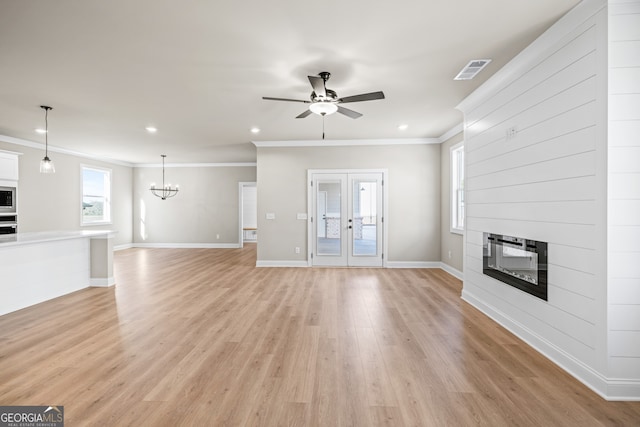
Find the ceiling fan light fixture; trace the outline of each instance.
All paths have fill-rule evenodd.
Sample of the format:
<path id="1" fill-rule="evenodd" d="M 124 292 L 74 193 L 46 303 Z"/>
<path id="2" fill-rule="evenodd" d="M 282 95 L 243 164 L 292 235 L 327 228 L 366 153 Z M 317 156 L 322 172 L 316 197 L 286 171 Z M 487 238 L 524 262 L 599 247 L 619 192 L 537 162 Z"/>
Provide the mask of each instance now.
<path id="1" fill-rule="evenodd" d="M 335 103 L 329 102 L 316 102 L 309 105 L 309 110 L 314 113 L 320 115 L 329 115 L 334 113 L 338 111 L 338 107 Z"/>

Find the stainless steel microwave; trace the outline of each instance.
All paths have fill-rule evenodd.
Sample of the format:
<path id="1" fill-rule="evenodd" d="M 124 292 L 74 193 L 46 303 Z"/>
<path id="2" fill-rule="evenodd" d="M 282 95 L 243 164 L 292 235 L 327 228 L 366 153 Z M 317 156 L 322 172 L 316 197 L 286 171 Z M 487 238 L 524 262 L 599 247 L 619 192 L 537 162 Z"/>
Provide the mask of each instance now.
<path id="1" fill-rule="evenodd" d="M 16 191 L 16 187 L 0 186 L 0 213 L 15 213 L 17 206 Z"/>

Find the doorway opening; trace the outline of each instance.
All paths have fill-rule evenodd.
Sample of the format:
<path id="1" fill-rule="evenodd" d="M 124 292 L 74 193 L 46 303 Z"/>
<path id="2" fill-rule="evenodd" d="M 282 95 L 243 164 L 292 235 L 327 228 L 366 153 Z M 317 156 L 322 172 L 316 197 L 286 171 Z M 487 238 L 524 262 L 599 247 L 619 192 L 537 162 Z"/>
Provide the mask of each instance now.
<path id="1" fill-rule="evenodd" d="M 238 240 L 240 249 L 244 246 L 244 243 L 253 243 L 257 242 L 258 231 L 257 228 L 257 189 L 256 182 L 239 182 L 239 235 Z"/>

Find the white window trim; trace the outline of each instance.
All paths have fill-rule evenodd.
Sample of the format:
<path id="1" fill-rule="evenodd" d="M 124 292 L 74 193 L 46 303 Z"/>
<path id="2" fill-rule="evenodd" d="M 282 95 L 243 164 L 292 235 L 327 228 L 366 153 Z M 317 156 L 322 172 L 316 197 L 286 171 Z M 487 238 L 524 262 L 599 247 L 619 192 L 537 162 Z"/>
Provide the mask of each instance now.
<path id="1" fill-rule="evenodd" d="M 450 203 L 450 232 L 457 234 L 464 234 L 464 223 L 462 227 L 457 226 L 455 217 L 456 218 L 458 207 L 456 204 L 456 198 L 455 196 L 456 188 L 454 188 L 454 184 L 456 180 L 454 176 L 454 151 L 464 147 L 464 141 L 463 141 L 450 147 L 450 157 L 449 161 L 450 167 L 450 189 L 449 193 Z"/>
<path id="2" fill-rule="evenodd" d="M 104 225 L 108 225 L 112 224 L 112 196 L 113 192 L 112 185 L 112 169 L 85 164 L 81 164 L 80 167 L 80 227 L 87 227 Z M 109 179 L 109 193 L 107 197 L 108 205 L 108 220 L 86 222 L 85 223 L 83 213 L 84 185 L 83 172 L 85 169 L 89 169 L 108 173 Z"/>

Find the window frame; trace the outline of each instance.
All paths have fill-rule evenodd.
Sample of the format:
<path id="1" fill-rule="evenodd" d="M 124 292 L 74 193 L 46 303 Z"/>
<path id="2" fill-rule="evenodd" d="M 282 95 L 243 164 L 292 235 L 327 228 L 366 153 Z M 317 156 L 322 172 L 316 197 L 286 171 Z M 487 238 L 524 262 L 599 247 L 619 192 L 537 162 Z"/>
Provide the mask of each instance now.
<path id="1" fill-rule="evenodd" d="M 464 199 L 464 171 L 465 167 L 464 160 L 464 141 L 450 147 L 450 211 L 450 232 L 457 234 L 464 234 L 464 222 L 465 218 L 464 213 L 465 204 Z M 458 221 L 460 217 L 459 212 L 462 211 L 461 225 Z M 458 194 L 462 196 L 460 200 Z M 461 160 L 459 153 L 461 154 Z"/>
<path id="2" fill-rule="evenodd" d="M 92 226 L 107 225 L 112 224 L 112 169 L 92 165 L 82 164 L 80 166 L 80 225 L 83 227 Z M 106 175 L 107 179 L 102 182 L 107 187 L 104 192 L 108 193 L 104 196 L 103 217 L 102 219 L 93 221 L 85 221 L 84 210 L 85 187 L 84 174 L 85 170 L 88 170 L 101 173 Z"/>

